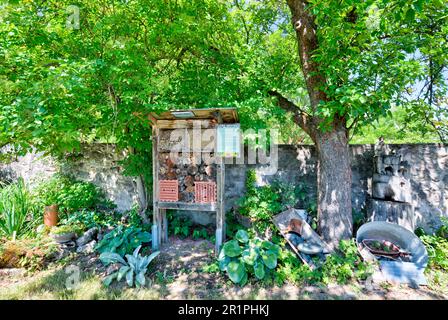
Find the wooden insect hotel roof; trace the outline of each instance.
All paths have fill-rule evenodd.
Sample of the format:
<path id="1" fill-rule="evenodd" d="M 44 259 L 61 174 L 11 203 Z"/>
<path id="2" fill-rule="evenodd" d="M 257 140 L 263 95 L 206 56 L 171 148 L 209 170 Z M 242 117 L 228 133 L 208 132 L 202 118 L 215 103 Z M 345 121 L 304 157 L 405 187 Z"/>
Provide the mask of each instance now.
<path id="1" fill-rule="evenodd" d="M 239 122 L 237 112 L 235 108 L 208 108 L 206 109 L 187 109 L 170 111 L 166 111 L 159 113 L 153 112 L 149 114 L 149 119 L 153 126 L 157 126 L 158 128 L 165 129 L 186 128 L 191 127 L 194 120 L 212 121 L 214 123 L 230 124 Z"/>

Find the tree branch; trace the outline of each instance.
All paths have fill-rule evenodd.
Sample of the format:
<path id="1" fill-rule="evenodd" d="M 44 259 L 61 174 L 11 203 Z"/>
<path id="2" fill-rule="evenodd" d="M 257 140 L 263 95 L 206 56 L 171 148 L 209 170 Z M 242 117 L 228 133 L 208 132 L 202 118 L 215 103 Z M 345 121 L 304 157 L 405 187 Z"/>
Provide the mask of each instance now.
<path id="1" fill-rule="evenodd" d="M 273 97 L 276 97 L 277 99 L 278 106 L 287 112 L 292 112 L 295 123 L 301 127 L 313 140 L 314 133 L 314 129 L 312 125 L 311 126 L 312 121 L 312 117 L 295 104 L 287 99 L 283 95 L 278 92 L 274 90 L 268 90 L 268 94 Z"/>

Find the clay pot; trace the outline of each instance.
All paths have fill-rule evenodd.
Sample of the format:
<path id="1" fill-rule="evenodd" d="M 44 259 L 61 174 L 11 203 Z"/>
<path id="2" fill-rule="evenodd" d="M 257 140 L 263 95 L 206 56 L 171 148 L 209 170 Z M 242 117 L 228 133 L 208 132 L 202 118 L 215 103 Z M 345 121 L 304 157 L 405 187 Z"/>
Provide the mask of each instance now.
<path id="1" fill-rule="evenodd" d="M 58 222 L 58 206 L 56 205 L 51 205 L 49 206 L 45 206 L 44 217 L 44 224 L 47 226 L 56 226 Z"/>

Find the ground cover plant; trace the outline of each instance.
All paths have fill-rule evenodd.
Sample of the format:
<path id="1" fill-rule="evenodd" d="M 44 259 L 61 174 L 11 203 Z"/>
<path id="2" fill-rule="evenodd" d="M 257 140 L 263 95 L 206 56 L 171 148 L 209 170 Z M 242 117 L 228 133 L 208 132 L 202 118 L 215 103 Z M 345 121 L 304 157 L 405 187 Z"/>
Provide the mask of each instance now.
<path id="1" fill-rule="evenodd" d="M 280 252 L 280 247 L 268 241 L 257 238 L 250 239 L 248 233 L 243 230 L 239 230 L 236 234 L 234 239 L 229 241 L 224 244 L 218 258 L 219 269 L 226 272 L 227 276 L 235 283 L 244 286 L 248 281 L 249 277 L 253 276 L 259 280 L 263 280 L 270 271 L 276 268 L 277 264 L 277 259 Z"/>
<path id="2" fill-rule="evenodd" d="M 137 248 L 143 244 L 149 244 L 152 239 L 150 233 L 139 228 L 131 226 L 127 227 L 122 225 L 120 225 L 105 235 L 103 239 L 99 242 L 95 249 L 101 253 L 116 253 L 123 257 L 124 256 L 133 252 Z"/>
<path id="3" fill-rule="evenodd" d="M 139 254 L 141 248 L 140 244 L 134 251 L 132 255 L 126 254 L 124 258 L 117 253 L 113 252 L 105 252 L 101 254 L 99 258 L 106 266 L 112 263 L 117 263 L 122 266 L 115 272 L 107 276 L 104 280 L 105 285 L 108 286 L 115 280 L 119 282 L 123 279 L 125 279 L 128 286 L 131 287 L 135 285 L 137 287 L 143 287 L 146 283 L 146 279 L 145 275 L 148 267 L 152 260 L 158 256 L 160 252 L 156 251 L 148 256 L 143 256 Z"/>

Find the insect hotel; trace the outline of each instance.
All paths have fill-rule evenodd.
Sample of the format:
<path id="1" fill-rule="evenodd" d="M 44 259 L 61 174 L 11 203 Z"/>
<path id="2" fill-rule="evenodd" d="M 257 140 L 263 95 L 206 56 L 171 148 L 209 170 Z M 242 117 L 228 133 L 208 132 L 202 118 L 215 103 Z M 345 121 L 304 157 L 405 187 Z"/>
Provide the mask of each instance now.
<path id="1" fill-rule="evenodd" d="M 216 252 L 218 252 L 225 238 L 225 214 L 224 201 L 225 167 L 224 161 L 225 157 L 239 156 L 240 150 L 240 129 L 236 110 L 232 108 L 218 108 L 214 109 L 199 109 L 172 111 L 160 113 L 152 113 L 148 116 L 152 126 L 153 148 L 153 225 L 152 229 L 153 237 L 152 243 L 154 249 L 158 249 L 161 244 L 168 241 L 168 223 L 166 215 L 166 209 L 196 211 L 216 213 Z"/>

